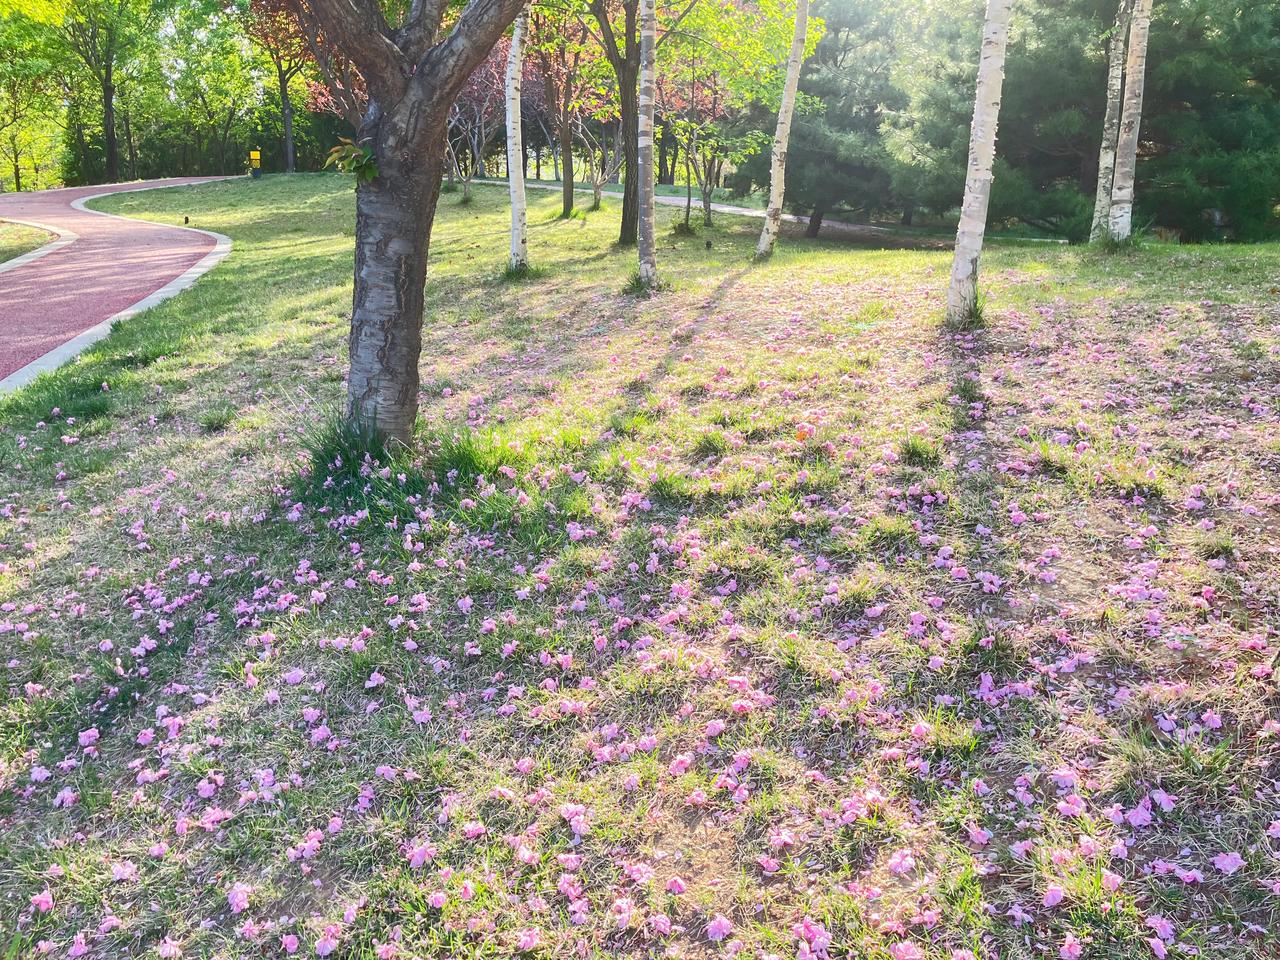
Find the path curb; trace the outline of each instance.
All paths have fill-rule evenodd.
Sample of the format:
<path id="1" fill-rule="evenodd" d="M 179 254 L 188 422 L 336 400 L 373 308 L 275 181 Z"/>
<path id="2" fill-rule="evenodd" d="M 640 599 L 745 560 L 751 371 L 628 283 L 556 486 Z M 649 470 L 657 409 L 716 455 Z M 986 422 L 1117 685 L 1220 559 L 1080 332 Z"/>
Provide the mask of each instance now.
<path id="1" fill-rule="evenodd" d="M 56 239 L 24 254 L 6 261 L 0 264 L 0 274 L 28 264 L 55 252 L 79 239 L 79 235 L 72 231 L 53 227 L 49 225 L 33 221 L 3 216 L 3 221 L 30 227 L 54 234 Z"/>

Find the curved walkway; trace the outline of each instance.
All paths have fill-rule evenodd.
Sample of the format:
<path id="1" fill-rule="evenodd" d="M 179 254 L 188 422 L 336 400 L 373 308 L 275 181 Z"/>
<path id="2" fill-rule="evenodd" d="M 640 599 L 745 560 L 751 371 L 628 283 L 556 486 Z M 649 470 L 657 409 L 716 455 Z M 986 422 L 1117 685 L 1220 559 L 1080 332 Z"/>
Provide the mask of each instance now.
<path id="1" fill-rule="evenodd" d="M 179 178 L 0 195 L 0 219 L 41 227 L 57 234 L 58 240 L 0 265 L 0 393 L 16 389 L 44 371 L 56 368 L 108 332 L 114 322 L 129 317 L 186 288 L 229 253 L 230 239 L 208 231 L 162 225 L 90 211 L 82 205 L 89 199 L 111 193 L 193 184 L 224 178 Z"/>

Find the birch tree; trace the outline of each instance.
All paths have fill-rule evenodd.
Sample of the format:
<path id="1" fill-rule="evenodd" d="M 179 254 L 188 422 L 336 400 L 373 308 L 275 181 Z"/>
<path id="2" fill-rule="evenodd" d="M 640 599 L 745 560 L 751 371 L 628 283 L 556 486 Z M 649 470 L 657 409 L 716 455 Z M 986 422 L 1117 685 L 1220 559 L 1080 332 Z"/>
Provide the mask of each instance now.
<path id="1" fill-rule="evenodd" d="M 506 101 L 507 162 L 511 210 L 510 251 L 508 269 L 512 272 L 526 271 L 528 267 L 527 211 L 524 172 L 524 152 L 521 123 L 521 80 L 523 65 L 523 51 L 529 16 L 526 8 L 515 20 L 507 61 L 505 81 Z"/>
<path id="2" fill-rule="evenodd" d="M 1126 50 L 1126 39 L 1134 0 L 1119 0 L 1115 22 L 1108 41 L 1108 72 L 1103 133 L 1099 154 L 1099 164 L 1094 211 L 1090 235 L 1090 241 L 1096 241 L 1108 234 L 1115 169 L 1117 144 L 1119 136 Z"/>
<path id="3" fill-rule="evenodd" d="M 947 320 L 953 323 L 963 323 L 974 317 L 977 309 L 977 282 L 992 181 L 997 129 L 1002 93 L 1005 59 L 1012 0 L 987 0 L 970 140 L 967 173 L 947 301 Z"/>
<path id="4" fill-rule="evenodd" d="M 656 48 L 656 0 L 639 0 L 640 54 L 637 136 L 638 153 L 636 169 L 639 197 L 638 222 L 638 244 L 639 280 L 644 287 L 651 288 L 657 285 L 655 184 L 654 177 L 655 58 Z"/>
<path id="5" fill-rule="evenodd" d="M 786 70 L 786 75 L 773 146 L 770 176 L 770 193 L 763 226 L 756 250 L 757 259 L 772 255 L 781 222 L 785 183 L 785 169 L 792 117 L 794 112 L 800 72 L 804 57 L 808 20 L 808 0 L 796 0 L 794 34 Z"/>
<path id="6" fill-rule="evenodd" d="M 1144 96 L 1146 54 L 1152 4 L 1152 0 L 1135 0 L 1130 23 L 1122 117 L 1117 144 L 1109 221 L 1109 232 L 1112 240 L 1120 242 L 1127 241 L 1132 235 L 1132 215 L 1135 185 L 1137 151 Z"/>

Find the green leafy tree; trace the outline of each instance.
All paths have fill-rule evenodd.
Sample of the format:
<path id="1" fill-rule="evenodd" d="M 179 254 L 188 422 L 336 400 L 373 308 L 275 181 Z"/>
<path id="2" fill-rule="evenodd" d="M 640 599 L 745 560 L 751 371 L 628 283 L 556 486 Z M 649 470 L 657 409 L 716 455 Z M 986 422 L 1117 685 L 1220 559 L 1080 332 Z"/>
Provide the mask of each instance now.
<path id="1" fill-rule="evenodd" d="M 109 182 L 120 179 L 120 154 L 116 123 L 117 72 L 131 59 L 140 43 L 152 32 L 162 10 L 154 0 L 70 0 L 56 34 L 66 52 L 77 59 L 96 84 L 100 95 L 102 133 L 104 152 L 104 176 Z"/>

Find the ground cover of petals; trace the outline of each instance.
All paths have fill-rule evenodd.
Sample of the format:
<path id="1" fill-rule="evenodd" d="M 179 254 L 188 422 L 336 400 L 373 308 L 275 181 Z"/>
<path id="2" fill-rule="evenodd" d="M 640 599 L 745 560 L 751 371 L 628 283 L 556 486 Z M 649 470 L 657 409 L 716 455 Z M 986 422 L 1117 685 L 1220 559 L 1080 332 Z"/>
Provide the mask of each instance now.
<path id="1" fill-rule="evenodd" d="M 125 326 L 60 375 L 0 404 L 0 949 L 6 956 L 269 957 L 1128 958 L 1274 956 L 1280 931 L 1280 633 L 1280 247 L 1150 247 L 1119 253 L 993 243 L 984 258 L 984 322 L 967 331 L 941 325 L 946 252 L 876 250 L 790 238 L 767 265 L 749 263 L 757 223 L 727 218 L 697 238 L 664 236 L 658 254 L 672 289 L 640 301 L 623 292 L 632 252 L 612 248 L 616 208 L 560 222 L 557 197 L 533 198 L 530 280 L 503 281 L 505 193 L 482 187 L 468 206 L 445 194 L 432 250 L 420 447 L 383 464 L 333 428 L 343 380 L 353 222 L 350 185 L 333 176 L 300 176 L 99 200 L 102 209 L 217 230 L 234 238 L 234 254 L 193 290 Z"/>

